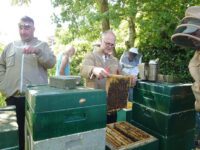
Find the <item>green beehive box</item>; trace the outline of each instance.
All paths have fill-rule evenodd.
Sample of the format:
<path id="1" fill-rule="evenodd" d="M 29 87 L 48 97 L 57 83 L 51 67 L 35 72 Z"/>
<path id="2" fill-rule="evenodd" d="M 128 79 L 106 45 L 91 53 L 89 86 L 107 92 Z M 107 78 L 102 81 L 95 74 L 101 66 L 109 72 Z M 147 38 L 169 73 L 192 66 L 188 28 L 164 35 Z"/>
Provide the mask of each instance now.
<path id="1" fill-rule="evenodd" d="M 143 124 L 138 123 L 133 120 L 132 119 L 131 124 L 132 124 L 145 131 L 155 137 L 159 140 L 159 150 L 194 150 L 195 144 L 194 146 L 195 131 L 194 127 L 193 129 L 186 130 L 181 133 L 175 135 L 169 136 L 164 136 L 158 133 L 153 130 L 152 130 L 147 127 L 142 125 Z"/>
<path id="2" fill-rule="evenodd" d="M 117 122 L 121 121 L 125 121 L 129 122 L 131 120 L 132 110 L 133 109 L 127 109 L 123 108 L 125 109 L 121 109 L 117 111 Z"/>
<path id="3" fill-rule="evenodd" d="M 0 149 L 13 150 L 18 149 L 18 128 L 17 121 L 16 117 L 15 106 L 7 106 L 9 107 L 4 107 L 0 108 Z"/>
<path id="4" fill-rule="evenodd" d="M 96 129 L 79 133 L 78 133 L 67 135 L 51 138 L 46 139 L 42 140 L 36 141 L 33 140 L 31 132 L 26 120 L 25 121 L 25 150 L 104 150 L 105 146 L 105 142 L 106 132 L 105 128 Z"/>
<path id="5" fill-rule="evenodd" d="M 26 95 L 26 118 L 30 127 L 31 133 L 32 131 L 33 140 L 40 140 L 60 136 L 91 130 L 101 128 L 105 128 L 106 124 L 106 94 L 105 90 L 100 90 L 89 88 L 80 87 L 75 89 L 69 90 L 60 89 L 52 87 L 45 85 L 39 86 L 29 86 Z"/>
<path id="6" fill-rule="evenodd" d="M 184 84 L 178 83 L 180 84 L 170 83 L 160 83 L 154 82 L 138 81 L 136 86 L 133 90 L 134 94 L 133 95 L 133 101 L 144 105 L 162 112 L 167 113 L 172 113 L 186 110 L 195 108 L 194 107 L 194 103 L 195 99 L 191 89 L 191 84 Z"/>
<path id="7" fill-rule="evenodd" d="M 193 129 L 195 126 L 195 110 L 193 109 L 188 110 L 180 112 L 170 114 L 164 113 L 137 103 L 135 103 L 133 104 L 132 115 L 132 120 L 133 120 L 143 125 L 148 128 L 157 132 L 162 135 L 166 136 L 178 134 L 183 132 L 189 129 Z"/>

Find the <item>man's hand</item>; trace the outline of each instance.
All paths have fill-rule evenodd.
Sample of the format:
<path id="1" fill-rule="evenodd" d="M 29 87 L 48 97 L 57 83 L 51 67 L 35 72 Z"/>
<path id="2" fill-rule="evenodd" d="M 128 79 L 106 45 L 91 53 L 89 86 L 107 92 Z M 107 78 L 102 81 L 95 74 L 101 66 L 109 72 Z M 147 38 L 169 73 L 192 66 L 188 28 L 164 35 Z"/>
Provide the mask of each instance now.
<path id="1" fill-rule="evenodd" d="M 101 79 L 109 76 L 109 74 L 104 68 L 100 67 L 94 67 L 92 71 L 93 74 L 99 79 Z"/>
<path id="2" fill-rule="evenodd" d="M 26 54 L 38 54 L 39 50 L 39 49 L 34 47 L 28 46 L 27 46 L 23 49 L 23 53 Z"/>
<path id="3" fill-rule="evenodd" d="M 134 76 L 131 77 L 131 81 L 129 82 L 131 82 L 131 86 L 134 87 L 136 84 L 137 80 L 137 76 L 132 75 Z"/>

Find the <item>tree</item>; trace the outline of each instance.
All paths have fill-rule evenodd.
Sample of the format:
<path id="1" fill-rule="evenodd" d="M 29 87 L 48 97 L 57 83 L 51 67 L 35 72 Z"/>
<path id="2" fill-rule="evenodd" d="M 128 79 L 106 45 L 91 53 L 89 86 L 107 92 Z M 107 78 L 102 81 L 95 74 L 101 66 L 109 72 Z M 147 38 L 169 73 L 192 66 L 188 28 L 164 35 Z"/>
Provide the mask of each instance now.
<path id="1" fill-rule="evenodd" d="M 12 0 L 11 3 L 13 5 L 29 5 L 31 2 L 31 0 Z"/>
<path id="2" fill-rule="evenodd" d="M 96 0 L 97 6 L 98 4 L 98 10 L 99 8 L 100 12 L 104 17 L 102 19 L 102 30 L 103 32 L 110 29 L 109 15 L 108 0 Z"/>
<path id="3" fill-rule="evenodd" d="M 142 0 L 143 5 L 140 8 L 140 12 L 137 19 L 137 23 L 139 28 L 138 35 L 138 46 L 143 54 L 143 61 L 149 62 L 149 60 L 159 58 L 160 60 L 159 64 L 160 66 L 160 73 L 165 74 L 170 74 L 175 75 L 183 82 L 187 82 L 191 81 L 191 77 L 188 70 L 188 64 L 193 54 L 193 51 L 176 46 L 171 40 L 171 37 L 180 21 L 184 16 L 185 11 L 187 7 L 200 4 L 200 2 L 196 0 L 187 1 L 181 0 L 172 1 L 170 0 L 154 0 L 152 1 Z"/>
<path id="4" fill-rule="evenodd" d="M 143 61 L 147 62 L 152 59 L 160 58 L 160 72 L 164 74 L 175 74 L 179 76 L 182 81 L 186 82 L 191 80 L 187 66 L 190 59 L 193 54 L 193 51 L 177 47 L 171 40 L 171 36 L 179 22 L 184 17 L 184 13 L 187 7 L 200 4 L 199 0 L 192 0 L 188 1 L 182 0 L 151 0 L 153 1 L 145 0 L 98 0 L 94 1 L 90 0 L 80 0 L 82 1 L 74 0 L 54 0 L 54 7 L 61 7 L 61 15 L 55 15 L 54 19 L 59 25 L 65 22 L 68 26 L 68 30 L 64 33 L 62 29 L 59 31 L 59 35 L 63 34 L 62 39 L 66 42 L 78 38 L 87 40 L 91 42 L 99 38 L 99 33 L 109 28 L 114 29 L 117 34 L 117 45 L 116 50 L 120 55 L 125 41 L 129 41 L 129 45 L 138 47 L 143 56 Z M 121 56 L 117 54 L 118 57 Z"/>
<path id="5" fill-rule="evenodd" d="M 99 24 L 101 20 L 96 8 L 97 7 L 96 3 L 92 0 L 83 0 L 79 1 L 77 0 L 73 1 L 69 0 L 62 0 L 58 1 L 56 0 L 52 0 L 52 3 L 55 8 L 55 9 L 59 9 L 62 11 L 58 14 L 54 13 L 53 18 L 56 24 L 57 22 L 58 27 L 62 27 L 63 25 L 67 26 L 67 30 L 69 34 L 70 31 L 70 35 L 71 41 L 76 38 L 80 38 L 93 40 L 98 38 L 100 36 L 98 36 L 101 31 L 100 24 Z M 66 38 L 68 38 L 67 35 Z M 68 41 L 70 40 L 69 38 Z"/>

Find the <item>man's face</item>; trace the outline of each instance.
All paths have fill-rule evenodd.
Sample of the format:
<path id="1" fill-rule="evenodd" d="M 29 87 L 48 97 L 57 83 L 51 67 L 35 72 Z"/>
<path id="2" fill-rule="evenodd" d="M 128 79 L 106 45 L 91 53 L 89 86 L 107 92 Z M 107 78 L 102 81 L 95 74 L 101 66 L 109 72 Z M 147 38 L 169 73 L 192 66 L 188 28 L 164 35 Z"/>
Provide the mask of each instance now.
<path id="1" fill-rule="evenodd" d="M 34 36 L 34 30 L 35 32 L 34 24 L 30 22 L 20 22 L 19 25 L 19 33 L 22 41 L 26 41 L 27 42 L 31 40 Z"/>
<path id="2" fill-rule="evenodd" d="M 129 52 L 128 55 L 129 53 L 128 57 L 129 61 L 133 61 L 134 59 L 137 55 L 136 53 Z"/>
<path id="3" fill-rule="evenodd" d="M 102 39 L 100 48 L 101 47 L 103 49 L 103 53 L 107 55 L 111 55 L 113 52 L 113 50 L 115 46 L 115 36 L 113 34 L 109 33 L 107 33 Z"/>

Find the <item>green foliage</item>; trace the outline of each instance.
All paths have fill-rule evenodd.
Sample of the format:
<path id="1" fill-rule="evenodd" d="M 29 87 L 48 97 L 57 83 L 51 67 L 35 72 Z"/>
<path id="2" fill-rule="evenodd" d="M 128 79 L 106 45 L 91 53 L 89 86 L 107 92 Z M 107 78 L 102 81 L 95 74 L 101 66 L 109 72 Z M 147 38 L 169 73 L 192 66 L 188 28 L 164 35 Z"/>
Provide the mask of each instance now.
<path id="1" fill-rule="evenodd" d="M 6 105 L 5 101 L 5 97 L 1 95 L 1 92 L 0 94 L 0 107 L 2 107 Z"/>
<path id="2" fill-rule="evenodd" d="M 92 51 L 93 47 L 92 49 L 92 44 L 90 42 L 86 41 L 75 41 L 72 43 L 71 44 L 75 47 L 76 51 L 76 52 L 72 59 L 71 65 L 70 69 L 71 67 L 71 74 L 74 75 L 79 75 L 80 67 L 80 66 L 82 62 L 82 60 L 87 52 Z M 54 68 L 50 69 L 49 68 L 48 74 L 49 72 L 49 76 L 54 76 L 55 74 L 56 67 L 54 65 Z"/>
<path id="3" fill-rule="evenodd" d="M 100 26 L 101 16 L 97 13 L 95 2 L 91 0 L 72 1 L 70 0 L 62 0 L 56 1 L 58 0 L 52 0 L 52 5 L 53 3 L 54 7 L 57 7 L 61 9 L 61 11 L 60 15 L 54 14 L 53 18 L 56 23 L 61 27 L 63 23 L 67 22 L 67 27 L 70 32 L 64 32 L 67 33 L 71 33 L 67 35 L 66 38 L 71 37 L 72 40 L 71 41 L 76 38 L 93 39 L 95 39 L 93 37 L 97 38 L 97 34 L 98 36 L 100 32 Z"/>
<path id="4" fill-rule="evenodd" d="M 195 4 L 194 1 L 186 2 L 183 0 L 170 1 L 162 0 L 154 0 L 145 2 L 143 6 L 140 10 L 140 13 L 137 19 L 137 25 L 139 29 L 137 37 L 137 44 L 140 50 L 143 54 L 143 61 L 148 62 L 149 60 L 159 58 L 160 60 L 160 73 L 167 74 L 172 74 L 178 77 L 181 82 L 191 82 L 192 79 L 189 73 L 188 66 L 189 61 L 191 58 L 194 52 L 193 50 L 185 49 L 178 47 L 171 41 L 171 37 L 176 27 L 184 16 L 184 13 L 188 6 Z"/>
<path id="5" fill-rule="evenodd" d="M 76 53 L 73 58 L 71 64 L 71 74 L 74 75 L 79 75 L 80 69 L 81 64 L 84 57 L 87 52 L 92 51 L 92 48 L 90 43 L 88 42 L 82 42 L 78 41 L 80 42 L 74 43 L 74 45 L 76 48 Z"/>
<path id="6" fill-rule="evenodd" d="M 22 0 L 24 1 L 20 0 L 11 0 L 11 5 L 20 5 L 18 6 L 25 5 L 29 5 L 31 1 L 32 0 Z"/>
<path id="7" fill-rule="evenodd" d="M 77 39 L 87 40 L 90 46 L 94 40 L 98 40 L 101 32 L 101 20 L 104 18 L 109 18 L 111 27 L 115 32 L 117 36 L 116 55 L 119 59 L 125 49 L 124 42 L 129 39 L 129 29 L 128 20 L 132 17 L 136 27 L 136 39 L 135 44 L 143 55 L 143 61 L 148 62 L 149 60 L 159 58 L 160 73 L 167 74 L 172 74 L 176 76 L 180 79 L 180 82 L 191 82 L 192 80 L 188 70 L 188 64 L 194 52 L 193 50 L 185 49 L 178 47 L 171 41 L 171 37 L 175 29 L 184 15 L 185 11 L 189 6 L 200 5 L 199 0 L 192 0 L 188 1 L 182 0 L 151 0 L 153 1 L 145 0 L 123 0 L 109 1 L 109 11 L 102 14 L 99 11 L 100 0 L 95 1 L 87 0 L 80 1 L 76 0 L 73 1 L 69 0 L 53 0 L 54 7 L 61 7 L 61 14 L 56 16 L 54 19 L 59 23 L 64 22 L 68 24 L 67 30 L 60 30 L 57 35 L 62 43 L 66 44 Z M 73 71 L 76 75 L 79 71 L 78 66 L 79 66 L 84 55 L 84 54 L 78 52 L 72 64 L 74 68 Z M 83 49 L 80 45 L 80 50 Z M 76 46 L 79 47 L 79 44 Z"/>

